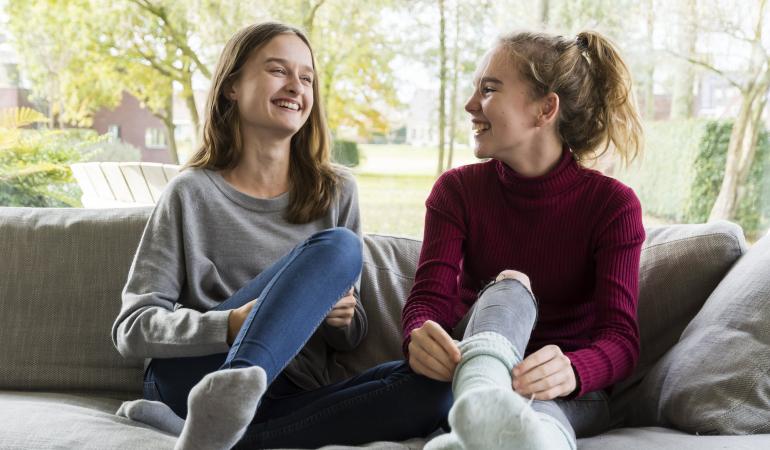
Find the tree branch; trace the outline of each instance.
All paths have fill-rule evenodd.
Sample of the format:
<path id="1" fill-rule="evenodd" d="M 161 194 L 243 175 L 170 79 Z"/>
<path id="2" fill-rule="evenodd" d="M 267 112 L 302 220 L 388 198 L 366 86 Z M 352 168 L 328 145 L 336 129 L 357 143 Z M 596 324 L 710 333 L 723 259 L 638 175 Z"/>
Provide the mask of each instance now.
<path id="1" fill-rule="evenodd" d="M 129 0 L 139 7 L 160 19 L 163 23 L 163 27 L 167 32 L 169 36 L 180 50 L 193 61 L 198 69 L 205 77 L 210 79 L 212 75 L 208 68 L 202 63 L 195 52 L 188 45 L 184 34 L 175 29 L 172 25 L 165 10 L 162 6 L 154 6 L 150 0 Z"/>
<path id="2" fill-rule="evenodd" d="M 746 89 L 745 87 L 733 79 L 723 71 L 708 63 L 707 62 L 695 59 L 689 56 L 683 55 L 670 49 L 666 49 L 665 51 L 675 57 L 679 58 L 688 62 L 694 65 L 702 67 L 718 75 L 727 81 L 731 85 L 736 88 L 743 93 Z"/>
<path id="3" fill-rule="evenodd" d="M 325 0 L 320 0 L 314 5 L 313 5 L 308 15 L 303 19 L 303 25 L 308 34 L 312 34 L 314 23 L 315 16 L 318 10 L 325 2 Z"/>

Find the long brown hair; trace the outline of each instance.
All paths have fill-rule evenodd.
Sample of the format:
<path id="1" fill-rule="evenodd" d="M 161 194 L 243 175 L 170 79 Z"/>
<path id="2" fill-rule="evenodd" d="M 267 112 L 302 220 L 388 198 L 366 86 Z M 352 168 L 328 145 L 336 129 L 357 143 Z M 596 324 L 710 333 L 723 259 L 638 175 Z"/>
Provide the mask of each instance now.
<path id="1" fill-rule="evenodd" d="M 529 83 L 531 98 L 538 99 L 552 92 L 558 95 L 560 103 L 556 126 L 557 132 L 562 141 L 570 147 L 578 161 L 597 158 L 608 150 L 611 144 L 624 162 L 628 164 L 642 152 L 643 132 L 632 90 L 630 72 L 613 44 L 599 33 L 591 31 L 583 31 L 575 39 L 535 32 L 519 32 L 502 37 L 499 42 L 507 48 L 523 80 Z"/>
<path id="2" fill-rule="evenodd" d="M 239 77 L 242 69 L 248 58 L 279 34 L 293 34 L 299 37 L 310 49 L 315 75 L 312 81 L 314 101 L 308 120 L 291 139 L 289 172 L 290 186 L 290 198 L 286 219 L 292 223 L 307 223 L 325 214 L 331 206 L 338 191 L 339 175 L 330 161 L 329 132 L 319 93 L 318 73 L 312 49 L 308 39 L 299 29 L 279 23 L 268 22 L 243 27 L 226 44 L 221 54 L 215 70 L 206 105 L 206 115 L 201 146 L 187 163 L 184 168 L 202 168 L 214 170 L 231 169 L 239 163 L 243 152 L 238 109 L 236 104 L 225 96 L 226 88 Z"/>

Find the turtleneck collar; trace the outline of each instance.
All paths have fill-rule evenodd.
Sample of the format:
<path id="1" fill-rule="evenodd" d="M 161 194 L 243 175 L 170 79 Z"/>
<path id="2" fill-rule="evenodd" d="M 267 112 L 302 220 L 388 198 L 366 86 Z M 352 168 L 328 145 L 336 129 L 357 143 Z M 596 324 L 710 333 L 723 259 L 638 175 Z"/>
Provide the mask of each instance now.
<path id="1" fill-rule="evenodd" d="M 569 149 L 565 146 L 562 152 L 561 159 L 555 168 L 543 175 L 535 177 L 524 177 L 504 163 L 498 160 L 494 161 L 499 180 L 507 190 L 517 195 L 533 198 L 554 196 L 568 190 L 580 181 L 582 170 Z"/>

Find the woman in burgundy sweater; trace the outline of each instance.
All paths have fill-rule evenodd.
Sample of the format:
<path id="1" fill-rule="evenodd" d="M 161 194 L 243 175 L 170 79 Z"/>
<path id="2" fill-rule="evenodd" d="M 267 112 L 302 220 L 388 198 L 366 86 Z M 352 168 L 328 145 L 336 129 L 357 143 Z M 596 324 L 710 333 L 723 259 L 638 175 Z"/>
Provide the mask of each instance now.
<path id="1" fill-rule="evenodd" d="M 434 380 L 452 381 L 454 404 L 448 418 L 453 431 L 430 442 L 428 448 L 576 448 L 575 437 L 599 432 L 609 424 L 605 390 L 631 373 L 638 359 L 639 339 L 636 315 L 640 250 L 644 239 L 640 204 L 632 189 L 582 164 L 612 147 L 627 163 L 640 152 L 642 132 L 632 96 L 629 71 L 611 43 L 596 32 L 582 32 L 575 39 L 538 33 L 522 33 L 506 36 L 486 55 L 475 78 L 475 91 L 465 106 L 473 123 L 476 156 L 490 160 L 450 170 L 440 177 L 428 198 L 424 240 L 414 286 L 403 311 L 404 350 L 412 370 Z M 461 343 L 449 337 L 467 315 L 469 320 Z"/>

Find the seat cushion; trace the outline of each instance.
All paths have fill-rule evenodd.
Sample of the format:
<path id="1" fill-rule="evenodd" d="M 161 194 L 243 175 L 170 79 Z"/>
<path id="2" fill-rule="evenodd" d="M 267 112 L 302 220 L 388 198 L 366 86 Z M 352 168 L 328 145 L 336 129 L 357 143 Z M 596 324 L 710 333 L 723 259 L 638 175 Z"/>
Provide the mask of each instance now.
<path id="1" fill-rule="evenodd" d="M 167 450 L 173 448 L 176 438 L 139 423 L 114 415 L 121 401 L 104 398 L 76 396 L 63 394 L 0 391 L 0 448 L 9 450 L 36 449 L 63 449 L 101 450 L 122 449 Z"/>
<path id="2" fill-rule="evenodd" d="M 643 396 L 639 405 L 639 410 L 654 417 L 657 423 L 700 434 L 743 434 L 770 433 L 770 301 L 770 236 L 766 236 L 754 245 L 731 269 L 684 331 L 679 341 L 652 369 L 642 384 Z"/>
<path id="3" fill-rule="evenodd" d="M 140 423 L 113 415 L 122 401 L 108 398 L 51 393 L 40 393 L 0 391 L 0 450 L 54 449 L 111 450 L 139 449 L 146 450 L 172 450 L 177 438 Z M 375 442 L 360 446 L 325 446 L 319 450 L 368 449 L 415 450 L 423 447 L 424 439 L 412 439 L 404 442 Z"/>
<path id="4" fill-rule="evenodd" d="M 648 229 L 640 260 L 640 290 L 638 308 L 638 318 L 640 330 L 640 355 L 637 367 L 629 378 L 615 386 L 611 398 L 611 409 L 615 427 L 625 424 L 637 426 L 656 425 L 655 418 L 640 412 L 636 405 L 640 396 L 646 394 L 640 388 L 640 384 L 649 371 L 667 351 L 677 343 L 684 329 L 701 308 L 706 300 L 730 269 L 746 250 L 746 243 L 740 226 L 727 222 L 719 221 L 706 224 L 675 225 Z M 625 417 L 629 413 L 633 413 L 631 417 Z"/>
<path id="5" fill-rule="evenodd" d="M 578 440 L 578 450 L 585 450 L 688 450 L 753 450 L 770 448 L 770 435 L 740 436 L 697 436 L 670 429 L 654 427 L 644 428 L 626 428 L 613 430 L 597 436 Z"/>

